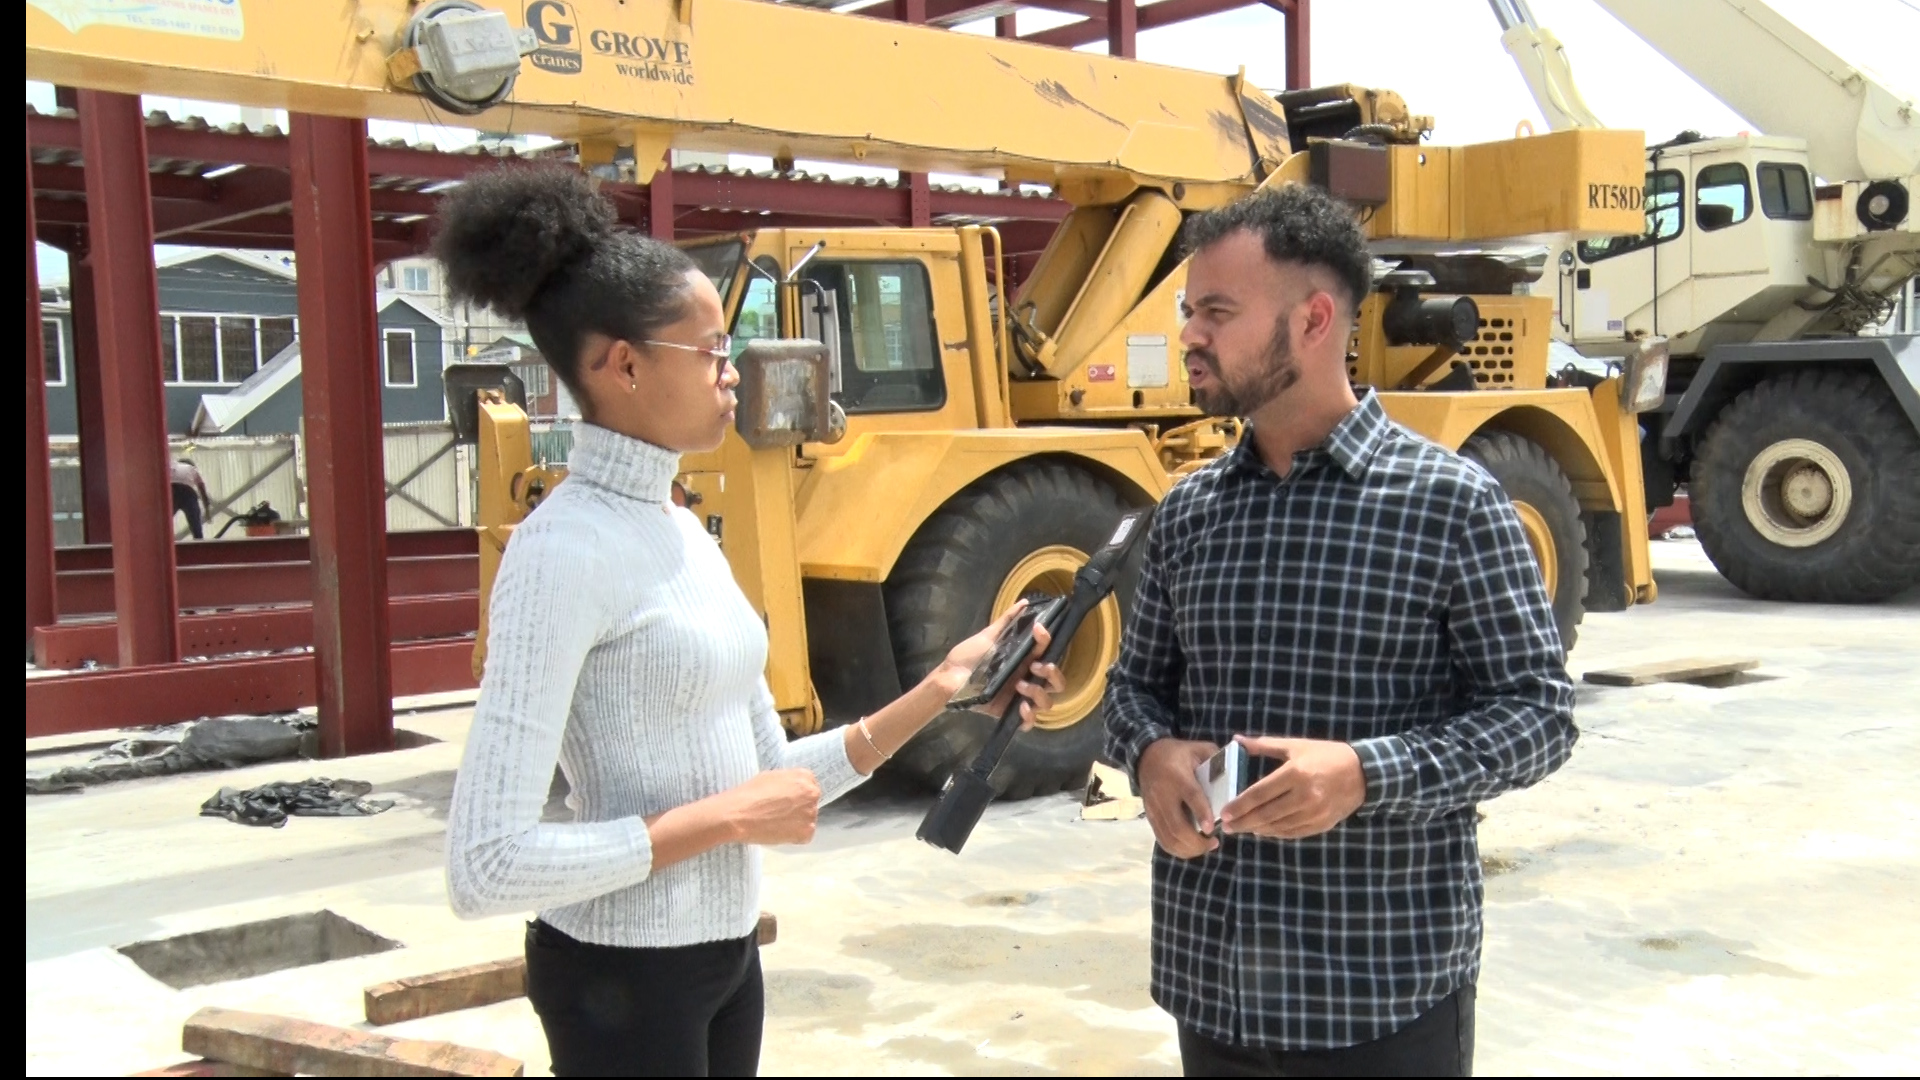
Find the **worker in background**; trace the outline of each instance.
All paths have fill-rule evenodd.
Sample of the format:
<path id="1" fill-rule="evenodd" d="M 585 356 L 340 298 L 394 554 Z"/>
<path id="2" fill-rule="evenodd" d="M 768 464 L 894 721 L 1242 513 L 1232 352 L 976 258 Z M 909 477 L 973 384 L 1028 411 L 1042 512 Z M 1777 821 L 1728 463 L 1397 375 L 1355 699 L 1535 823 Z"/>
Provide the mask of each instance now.
<path id="1" fill-rule="evenodd" d="M 180 458 L 171 465 L 171 489 L 174 514 L 186 514 L 190 535 L 197 540 L 204 538 L 203 521 L 211 512 L 211 501 L 203 478 L 192 459 Z"/>
<path id="2" fill-rule="evenodd" d="M 454 910 L 466 918 L 538 909 L 526 933 L 526 993 L 545 1030 L 556 1075 L 753 1075 L 757 1070 L 765 1007 L 758 948 L 760 845 L 808 843 L 819 807 L 857 785 L 946 707 L 1014 613 L 953 648 L 943 663 L 904 696 L 856 723 L 789 742 L 765 680 L 768 633 L 702 523 L 670 500 L 682 454 L 716 450 L 733 421 L 737 380 L 720 295 L 679 249 L 617 228 L 612 206 L 574 169 L 521 167 L 473 177 L 446 198 L 435 247 L 454 293 L 526 325 L 540 352 L 582 408 L 566 479 L 517 527 L 493 585 L 486 667 L 449 813 L 448 884 Z M 1040 665 L 988 711 L 1004 710 L 1018 691 L 1028 725 L 1060 685 L 1056 668 Z M 542 820 L 557 761 L 569 782 L 572 821 Z"/>
<path id="3" fill-rule="evenodd" d="M 1172 488 L 1154 520 L 1130 622 L 1107 692 L 1110 754 L 1134 773 L 1157 844 L 1152 863 L 1152 998 L 1175 1018 L 1185 1075 L 1470 1075 L 1483 914 L 1475 803 L 1543 779 L 1567 759 L 1574 743 L 1573 695 L 1547 594 L 1513 507 L 1488 473 L 1390 421 L 1376 393 L 1355 394 L 1344 357 L 1358 306 L 1371 287 L 1368 249 L 1350 210 L 1318 189 L 1288 185 L 1194 219 L 1185 238 L 1192 253 L 1181 336 L 1193 391 L 1209 415 L 1245 417 L 1251 428 L 1230 454 Z M 1194 770 L 1231 740 L 1247 749 L 1253 782 L 1215 817 Z"/>

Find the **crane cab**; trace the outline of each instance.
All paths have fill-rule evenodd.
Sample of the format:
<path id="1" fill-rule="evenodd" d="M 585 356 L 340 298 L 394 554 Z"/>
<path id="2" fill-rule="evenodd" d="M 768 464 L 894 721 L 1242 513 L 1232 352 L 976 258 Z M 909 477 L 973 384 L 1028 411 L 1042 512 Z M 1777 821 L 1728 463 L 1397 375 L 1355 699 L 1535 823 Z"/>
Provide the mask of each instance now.
<path id="1" fill-rule="evenodd" d="M 1560 258 L 1554 309 L 1561 334 L 1578 347 L 1604 347 L 1642 334 L 1667 336 L 1676 355 L 1698 354 L 1722 338 L 1752 340 L 1764 325 L 1805 295 L 1808 275 L 1823 275 L 1824 267 L 1810 266 L 1816 202 L 1814 182 L 1804 144 L 1793 139 L 1738 135 L 1651 148 L 1643 194 L 1646 226 L 1643 233 L 1575 242 Z"/>

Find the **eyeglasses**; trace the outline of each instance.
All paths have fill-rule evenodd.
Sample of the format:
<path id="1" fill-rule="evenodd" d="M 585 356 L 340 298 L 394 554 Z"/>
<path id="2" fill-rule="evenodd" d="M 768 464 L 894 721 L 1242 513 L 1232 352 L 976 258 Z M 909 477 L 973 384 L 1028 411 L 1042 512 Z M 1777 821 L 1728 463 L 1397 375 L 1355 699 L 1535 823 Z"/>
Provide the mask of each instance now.
<path id="1" fill-rule="evenodd" d="M 718 342 L 711 346 L 699 346 L 655 340 L 643 340 L 638 344 L 662 347 L 698 353 L 706 355 L 714 361 L 714 377 L 716 384 L 723 379 L 726 368 L 731 356 L 733 340 L 731 335 L 722 335 Z"/>

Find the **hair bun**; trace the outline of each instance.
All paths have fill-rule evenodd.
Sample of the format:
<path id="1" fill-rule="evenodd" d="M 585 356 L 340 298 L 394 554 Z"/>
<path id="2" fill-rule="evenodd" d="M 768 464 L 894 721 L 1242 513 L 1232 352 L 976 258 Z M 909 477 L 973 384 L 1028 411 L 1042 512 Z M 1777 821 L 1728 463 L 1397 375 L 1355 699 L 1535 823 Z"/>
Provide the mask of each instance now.
<path id="1" fill-rule="evenodd" d="M 526 312 L 544 286 L 560 272 L 589 258 L 595 247 L 613 232 L 616 219 L 610 202 L 594 191 L 585 175 L 569 166 L 540 165 L 497 168 L 474 176 L 443 198 L 431 253 L 444 265 L 449 289 L 455 299 L 475 301 L 514 321 L 525 321 Z"/>

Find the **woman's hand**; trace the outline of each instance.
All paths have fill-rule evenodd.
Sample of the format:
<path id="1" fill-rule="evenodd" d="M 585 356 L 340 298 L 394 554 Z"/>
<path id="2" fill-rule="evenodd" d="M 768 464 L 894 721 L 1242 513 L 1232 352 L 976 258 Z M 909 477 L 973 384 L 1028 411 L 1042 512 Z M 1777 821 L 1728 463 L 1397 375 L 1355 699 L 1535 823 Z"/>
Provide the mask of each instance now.
<path id="1" fill-rule="evenodd" d="M 869 775 L 947 708 L 947 704 L 990 653 L 997 638 L 1026 605 L 1021 601 L 989 626 L 955 646 L 944 660 L 908 693 L 855 724 L 849 724 L 843 737 L 848 759 L 860 774 Z M 1037 713 L 1051 707 L 1053 696 L 1064 688 L 1061 674 L 1055 665 L 1030 663 L 1028 677 L 1014 682 L 981 710 L 999 718 L 1018 695 L 1024 698 L 1020 713 L 1023 729 L 1032 727 Z M 1036 646 L 1028 661 L 1043 654 L 1051 639 L 1044 628 L 1035 627 Z"/>
<path id="2" fill-rule="evenodd" d="M 991 702 L 977 709 L 996 717 L 1002 715 L 1016 695 L 1025 699 L 1021 707 L 1022 730 L 1032 728 L 1038 712 L 1051 708 L 1053 695 L 1065 689 L 1058 665 L 1031 663 L 1027 678 L 1013 681 Z M 963 685 L 991 651 L 1000 634 L 1027 606 L 1026 600 L 1020 600 L 983 630 L 955 646 L 942 665 L 943 683 L 949 687 L 949 695 Z M 1044 653 L 1051 641 L 1051 635 L 1042 625 L 1034 627 L 1035 645 L 1029 659 L 1036 659 Z"/>
<path id="3" fill-rule="evenodd" d="M 716 796 L 724 805 L 724 812 L 740 842 L 760 845 L 805 844 L 812 840 L 816 828 L 821 790 L 813 773 L 806 769 L 782 769 L 762 772 L 742 784 Z"/>

